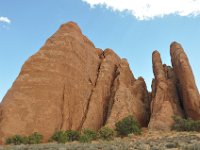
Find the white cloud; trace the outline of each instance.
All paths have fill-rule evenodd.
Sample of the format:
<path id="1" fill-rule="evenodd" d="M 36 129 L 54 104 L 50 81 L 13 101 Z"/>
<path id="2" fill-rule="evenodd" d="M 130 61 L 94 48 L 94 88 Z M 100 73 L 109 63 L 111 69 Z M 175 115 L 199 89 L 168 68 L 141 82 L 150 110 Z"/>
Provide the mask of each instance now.
<path id="1" fill-rule="evenodd" d="M 105 7 L 113 10 L 122 12 L 124 11 L 128 11 L 139 20 L 147 20 L 152 19 L 155 17 L 162 17 L 166 15 L 174 14 L 182 16 L 195 16 L 200 15 L 200 0 L 81 0 L 87 3 L 92 7 L 99 5 L 105 6 Z"/>
<path id="2" fill-rule="evenodd" d="M 0 22 L 6 23 L 10 24 L 11 22 L 11 20 L 10 19 L 6 17 L 0 16 Z"/>

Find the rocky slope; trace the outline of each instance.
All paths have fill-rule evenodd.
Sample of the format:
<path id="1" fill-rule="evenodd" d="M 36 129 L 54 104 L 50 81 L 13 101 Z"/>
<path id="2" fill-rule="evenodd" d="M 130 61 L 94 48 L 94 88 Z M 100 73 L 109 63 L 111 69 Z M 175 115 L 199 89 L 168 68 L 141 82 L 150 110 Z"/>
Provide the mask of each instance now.
<path id="1" fill-rule="evenodd" d="M 153 130 L 169 130 L 173 123 L 172 116 L 177 115 L 184 117 L 189 117 L 196 119 L 200 119 L 200 100 L 199 93 L 196 87 L 194 77 L 186 55 L 181 47 L 178 43 L 171 44 L 171 52 L 173 68 L 162 64 L 160 56 L 158 52 L 153 52 L 153 69 L 155 77 L 153 81 L 151 94 L 148 93 L 144 79 L 141 77 L 136 79 L 133 75 L 126 60 L 121 58 L 110 49 L 103 50 L 96 48 L 92 42 L 87 37 L 83 35 L 76 23 L 70 22 L 62 25 L 54 35 L 48 39 L 42 48 L 34 55 L 27 60 L 23 66 L 19 75 L 6 95 L 0 105 L 0 141 L 4 142 L 7 137 L 17 134 L 24 135 L 29 135 L 34 132 L 38 132 L 44 135 L 45 142 L 55 131 L 62 130 L 71 130 L 69 129 L 79 130 L 86 128 L 97 130 L 105 125 L 113 128 L 115 123 L 128 115 L 134 115 L 135 117 L 143 127 L 148 127 Z"/>

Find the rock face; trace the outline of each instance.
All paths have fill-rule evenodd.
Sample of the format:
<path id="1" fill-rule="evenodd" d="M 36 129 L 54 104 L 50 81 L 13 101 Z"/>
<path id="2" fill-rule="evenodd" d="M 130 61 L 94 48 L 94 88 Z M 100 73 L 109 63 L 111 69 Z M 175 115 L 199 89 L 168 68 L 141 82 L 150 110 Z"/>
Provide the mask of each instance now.
<path id="1" fill-rule="evenodd" d="M 152 92 L 151 113 L 151 118 L 149 124 L 149 128 L 155 130 L 170 130 L 174 122 L 172 117 L 175 116 L 183 116 L 183 114 L 182 110 L 180 106 L 180 99 L 178 95 L 177 87 L 177 80 L 173 70 L 171 67 L 162 64 L 162 63 L 159 52 L 158 51 L 154 51 L 153 56 L 153 71 L 155 76 L 155 80 L 153 80 L 152 85 Z"/>
<path id="2" fill-rule="evenodd" d="M 58 31 L 51 37 L 47 41 L 43 47 L 34 55 L 27 60 L 23 66 L 19 75 L 6 95 L 0 105 L 0 141 L 4 142 L 7 137 L 17 134 L 24 135 L 29 135 L 34 132 L 38 132 L 43 135 L 45 142 L 55 131 L 62 130 L 71 130 L 69 129 L 79 130 L 83 128 L 98 129 L 106 124 L 114 124 L 117 120 L 126 115 L 133 114 L 142 125 L 147 125 L 149 117 L 148 95 L 145 83 L 143 79 L 135 80 L 126 61 L 117 56 L 112 50 L 108 49 L 104 51 L 97 49 L 89 39 L 82 34 L 80 29 L 73 21 L 62 25 Z"/>
<path id="3" fill-rule="evenodd" d="M 182 100 L 186 115 L 189 118 L 195 119 L 200 119 L 200 98 L 198 90 L 196 86 L 196 85 L 193 73 L 187 57 L 182 47 L 179 43 L 173 42 L 170 47 L 170 51 L 172 63 L 174 69 L 178 79 L 178 83 L 180 95 L 182 96 Z"/>
<path id="4" fill-rule="evenodd" d="M 111 98 L 110 105 L 111 106 L 108 110 L 108 119 L 106 123 L 108 127 L 114 128 L 116 122 L 127 116 L 131 114 L 135 116 L 142 126 L 147 126 L 149 121 L 150 114 L 149 113 L 149 101 L 148 94 L 145 82 L 144 81 L 142 77 L 137 80 L 134 78 L 132 72 L 131 72 L 127 61 L 126 60 L 122 60 L 118 68 L 117 72 L 117 76 L 114 82 L 114 88 L 113 90 L 115 91 Z"/>
<path id="5" fill-rule="evenodd" d="M 96 48 L 92 42 L 85 36 L 82 33 L 79 27 L 73 21 L 62 25 L 56 33 L 48 39 L 42 48 L 34 55 L 27 60 L 23 66 L 19 75 L 6 95 L 0 105 L 0 143 L 4 143 L 6 138 L 17 134 L 24 135 L 29 135 L 34 132 L 38 132 L 44 136 L 44 141 L 47 141 L 54 132 L 61 130 L 80 130 L 86 128 L 97 130 L 103 126 L 114 128 L 116 122 L 129 115 L 133 115 L 143 128 L 148 126 L 150 130 L 169 130 L 174 122 L 171 116 L 189 117 L 195 119 L 200 119 L 200 97 L 188 59 L 179 43 L 172 43 L 170 50 L 173 68 L 162 64 L 161 58 L 158 51 L 153 52 L 153 70 L 155 77 L 152 83 L 152 92 L 148 92 L 144 79 L 140 76 L 137 80 L 133 75 L 126 59 L 122 59 L 110 49 L 103 50 Z"/>
<path id="6" fill-rule="evenodd" d="M 105 121 L 107 118 L 106 114 L 107 112 L 108 106 L 112 92 L 111 90 L 113 85 L 114 80 L 116 77 L 116 71 L 118 67 L 121 60 L 112 50 L 108 49 L 107 49 L 102 53 L 101 58 L 101 63 L 98 74 L 98 78 L 96 84 L 96 85 L 92 93 L 88 109 L 85 120 L 83 124 L 82 128 L 87 128 L 95 130 L 99 129 L 105 122 Z"/>

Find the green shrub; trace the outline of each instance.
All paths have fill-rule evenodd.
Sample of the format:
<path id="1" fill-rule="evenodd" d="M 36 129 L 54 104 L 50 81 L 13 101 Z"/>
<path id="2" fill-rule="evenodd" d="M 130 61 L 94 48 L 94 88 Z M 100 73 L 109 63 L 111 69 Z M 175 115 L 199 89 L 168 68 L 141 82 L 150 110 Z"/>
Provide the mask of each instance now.
<path id="1" fill-rule="evenodd" d="M 22 136 L 23 140 L 23 144 L 29 144 L 28 141 L 29 143 L 29 138 L 26 136 Z"/>
<path id="2" fill-rule="evenodd" d="M 105 140 L 112 140 L 114 138 L 115 134 L 114 130 L 111 129 L 107 127 L 102 127 L 98 132 L 98 138 Z"/>
<path id="3" fill-rule="evenodd" d="M 92 140 L 96 140 L 97 138 L 97 132 L 89 129 L 84 129 L 83 132 L 83 134 L 88 135 L 88 138 L 89 136 Z"/>
<path id="4" fill-rule="evenodd" d="M 199 133 L 200 129 L 200 120 L 194 121 L 196 120 L 188 119 L 184 119 L 180 117 L 176 116 L 173 117 L 173 118 L 175 122 L 173 126 L 172 125 L 172 130 L 181 131 L 198 131 Z"/>
<path id="5" fill-rule="evenodd" d="M 140 134 L 141 132 L 140 126 L 133 116 L 129 115 L 131 116 L 126 117 L 119 121 L 115 124 L 117 133 L 119 134 L 117 135 L 123 136 L 127 136 L 127 135 L 132 133 L 136 134 Z"/>
<path id="6" fill-rule="evenodd" d="M 68 130 L 67 132 L 66 130 L 67 140 L 67 141 L 71 142 L 72 141 L 78 141 L 80 137 L 80 132 L 75 130 Z"/>
<path id="7" fill-rule="evenodd" d="M 13 145 L 27 144 L 28 142 L 28 138 L 25 136 L 17 135 L 15 135 L 6 139 L 6 144 L 15 144 Z"/>
<path id="8" fill-rule="evenodd" d="M 55 141 L 59 143 L 64 143 L 72 141 L 78 141 L 80 136 L 80 133 L 77 131 L 73 130 L 69 130 L 67 131 L 59 131 L 55 132 L 51 138 L 50 137 L 49 142 Z"/>
<path id="9" fill-rule="evenodd" d="M 28 144 L 38 144 L 42 142 L 43 136 L 40 134 L 36 132 L 33 133 L 33 134 L 28 137 Z"/>
<path id="10" fill-rule="evenodd" d="M 50 137 L 49 142 L 55 141 L 59 143 L 63 143 L 67 142 L 67 135 L 65 131 L 58 131 L 56 132 L 55 132 L 51 138 Z"/>
<path id="11" fill-rule="evenodd" d="M 91 140 L 96 140 L 97 138 L 97 133 L 95 131 L 87 129 L 84 129 L 82 132 L 82 134 L 79 139 L 80 142 L 83 143 L 87 143 L 93 141 Z"/>
<path id="12" fill-rule="evenodd" d="M 80 136 L 79 141 L 79 142 L 84 143 L 88 143 L 92 141 L 89 136 L 88 136 L 84 134 Z"/>

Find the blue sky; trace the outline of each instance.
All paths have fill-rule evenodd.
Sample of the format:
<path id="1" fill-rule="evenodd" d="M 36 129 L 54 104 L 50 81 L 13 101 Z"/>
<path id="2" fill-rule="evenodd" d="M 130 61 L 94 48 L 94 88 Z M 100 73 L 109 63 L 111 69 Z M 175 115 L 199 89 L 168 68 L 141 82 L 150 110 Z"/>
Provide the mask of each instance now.
<path id="1" fill-rule="evenodd" d="M 169 46 L 172 41 L 180 42 L 184 48 L 189 58 L 196 80 L 197 85 L 200 90 L 200 18 L 199 14 L 200 10 L 200 1 L 186 0 L 169 0 L 165 3 L 156 4 L 156 0 L 149 0 L 148 3 L 140 4 L 140 1 L 133 3 L 134 0 L 87 0 L 33 0 L 35 1 L 19 0 L 15 1 L 11 0 L 0 0 L 0 82 L 0 102 L 18 75 L 23 64 L 30 56 L 37 52 L 44 43 L 59 27 L 63 23 L 70 21 L 77 22 L 86 36 L 91 39 L 96 46 L 103 49 L 110 48 L 114 50 L 119 56 L 127 59 L 135 77 L 143 76 L 150 91 L 151 83 L 153 77 L 152 68 L 151 57 L 153 50 L 158 50 L 161 54 L 163 62 L 170 65 L 170 61 Z M 176 3 L 178 7 L 171 7 L 175 5 Z M 181 7 L 179 5 L 185 1 Z"/>

